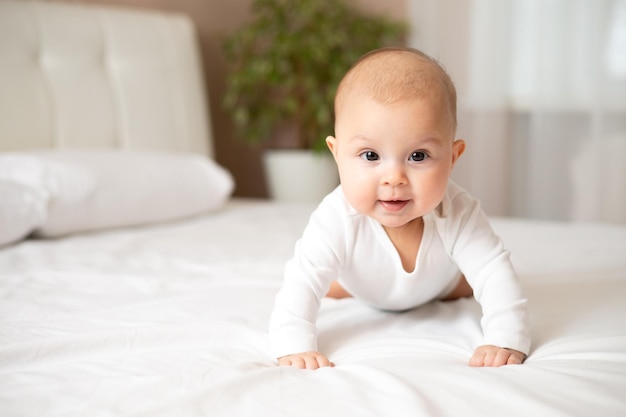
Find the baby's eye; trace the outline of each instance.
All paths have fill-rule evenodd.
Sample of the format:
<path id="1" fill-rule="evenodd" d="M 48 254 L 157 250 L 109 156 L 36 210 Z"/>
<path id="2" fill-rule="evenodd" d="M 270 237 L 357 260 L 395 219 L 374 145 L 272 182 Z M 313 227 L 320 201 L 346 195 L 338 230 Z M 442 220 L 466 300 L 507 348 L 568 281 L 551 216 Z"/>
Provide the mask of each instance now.
<path id="1" fill-rule="evenodd" d="M 416 162 L 420 162 L 423 161 L 428 158 L 428 156 L 425 152 L 421 151 L 416 151 L 412 153 L 409 159 L 412 161 Z"/>
<path id="2" fill-rule="evenodd" d="M 372 151 L 366 151 L 360 154 L 361 158 L 362 158 L 368 161 L 375 161 L 379 160 L 379 156 L 376 152 Z"/>

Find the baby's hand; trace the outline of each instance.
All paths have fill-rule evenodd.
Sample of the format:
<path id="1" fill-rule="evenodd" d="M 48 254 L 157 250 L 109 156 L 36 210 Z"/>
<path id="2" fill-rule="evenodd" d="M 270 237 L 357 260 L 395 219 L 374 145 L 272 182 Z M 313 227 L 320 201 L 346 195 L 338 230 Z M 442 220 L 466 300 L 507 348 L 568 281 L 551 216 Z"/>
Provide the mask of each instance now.
<path id="1" fill-rule="evenodd" d="M 468 365 L 475 367 L 497 367 L 505 365 L 518 364 L 522 364 L 525 358 L 525 354 L 516 350 L 489 345 L 485 345 L 477 347 Z"/>
<path id="2" fill-rule="evenodd" d="M 325 356 L 318 352 L 311 351 L 288 355 L 278 358 L 278 364 L 281 366 L 292 366 L 301 369 L 315 370 L 321 367 L 334 366 L 334 364 Z"/>

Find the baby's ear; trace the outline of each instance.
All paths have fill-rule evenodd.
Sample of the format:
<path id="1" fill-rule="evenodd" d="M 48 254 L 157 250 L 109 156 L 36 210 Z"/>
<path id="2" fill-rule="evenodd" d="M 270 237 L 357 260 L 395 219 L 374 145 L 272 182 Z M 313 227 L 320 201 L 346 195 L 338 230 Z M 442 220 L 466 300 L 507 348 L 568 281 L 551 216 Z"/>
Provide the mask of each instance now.
<path id="1" fill-rule="evenodd" d="M 452 167 L 455 167 L 454 166 L 458 160 L 465 150 L 465 144 L 464 140 L 460 139 L 458 139 L 453 142 L 452 155 Z"/>
<path id="2" fill-rule="evenodd" d="M 331 136 L 327 136 L 326 141 L 326 143 L 329 149 L 335 158 L 336 158 L 337 146 L 337 140 L 335 137 Z"/>

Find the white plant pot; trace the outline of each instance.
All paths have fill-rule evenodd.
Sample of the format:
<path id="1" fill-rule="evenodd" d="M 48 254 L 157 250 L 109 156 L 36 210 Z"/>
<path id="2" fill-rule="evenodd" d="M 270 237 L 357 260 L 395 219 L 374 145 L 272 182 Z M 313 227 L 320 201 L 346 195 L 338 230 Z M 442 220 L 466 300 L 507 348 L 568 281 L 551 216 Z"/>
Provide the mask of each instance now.
<path id="1" fill-rule="evenodd" d="M 270 196 L 274 200 L 290 202 L 319 202 L 339 184 L 339 177 L 335 163 L 330 153 L 316 153 L 310 150 L 272 149 L 263 152 L 263 160 Z"/>

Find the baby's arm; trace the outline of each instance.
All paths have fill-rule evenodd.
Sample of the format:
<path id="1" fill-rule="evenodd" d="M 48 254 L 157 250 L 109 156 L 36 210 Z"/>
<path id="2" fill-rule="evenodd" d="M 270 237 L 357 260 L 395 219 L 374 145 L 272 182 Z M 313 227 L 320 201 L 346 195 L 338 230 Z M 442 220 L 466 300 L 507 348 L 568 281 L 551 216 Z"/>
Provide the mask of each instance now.
<path id="1" fill-rule="evenodd" d="M 334 365 L 327 357 L 320 353 L 315 351 L 310 351 L 301 353 L 287 355 L 282 357 L 278 358 L 278 364 L 281 366 L 290 366 L 301 369 L 314 370 L 323 367 L 333 367 Z"/>
<path id="2" fill-rule="evenodd" d="M 505 365 L 522 364 L 525 359 L 525 354 L 516 350 L 490 345 L 484 345 L 477 347 L 469 362 L 470 366 L 477 367 L 499 367 Z"/>
<path id="3" fill-rule="evenodd" d="M 452 203 L 444 226 L 452 256 L 472 287 L 475 298 L 481 304 L 483 316 L 481 320 L 484 344 L 476 349 L 469 364 L 473 366 L 499 366 L 509 363 L 522 363 L 525 356 L 530 350 L 531 338 L 527 299 L 524 295 L 510 258 L 510 252 L 506 250 L 501 239 L 494 231 L 477 201 L 460 192 Z"/>
<path id="4" fill-rule="evenodd" d="M 318 352 L 316 321 L 322 298 L 328 292 L 331 282 L 337 279 L 337 274 L 344 258 L 345 236 L 341 233 L 345 228 L 342 222 L 345 216 L 337 214 L 337 198 L 329 198 L 325 199 L 311 216 L 309 223 L 294 248 L 294 254 L 285 267 L 283 284 L 276 297 L 274 308 L 270 320 L 268 332 L 272 356 L 278 359 L 278 365 L 305 369 L 333 366 L 326 356 Z"/>

